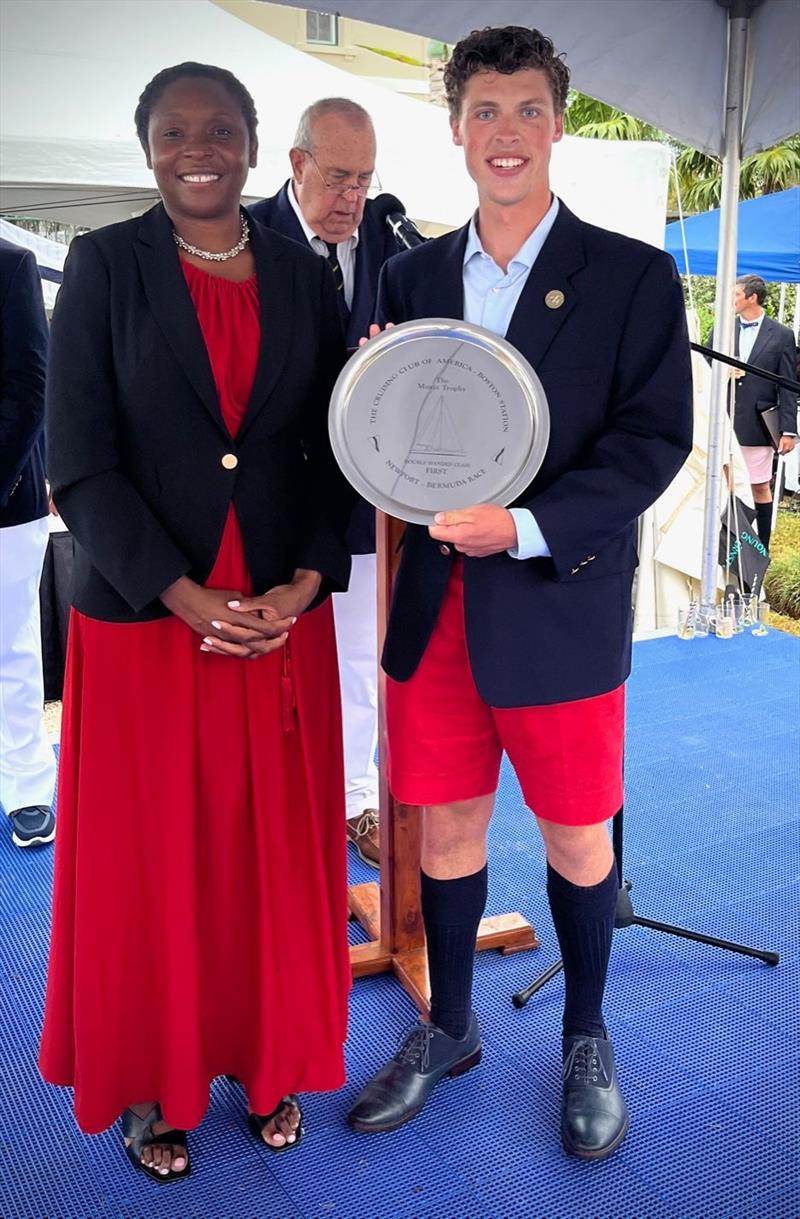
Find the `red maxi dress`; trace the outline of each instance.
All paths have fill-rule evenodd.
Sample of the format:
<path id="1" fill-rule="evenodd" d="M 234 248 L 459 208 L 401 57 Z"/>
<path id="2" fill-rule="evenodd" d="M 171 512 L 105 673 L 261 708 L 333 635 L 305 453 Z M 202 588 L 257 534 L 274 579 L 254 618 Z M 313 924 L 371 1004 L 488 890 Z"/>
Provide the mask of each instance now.
<path id="1" fill-rule="evenodd" d="M 40 1065 L 46 1081 L 73 1087 L 76 1120 L 86 1134 L 104 1130 L 131 1104 L 158 1099 L 168 1124 L 190 1129 L 204 1118 L 212 1078 L 229 1073 L 242 1081 L 255 1112 L 270 1112 L 284 1093 L 336 1089 L 342 1085 L 350 972 L 347 945 L 346 877 L 340 707 L 332 609 L 329 601 L 298 619 L 285 649 L 253 662 L 200 652 L 201 638 L 176 617 L 129 625 L 97 621 L 73 611 L 65 680 L 51 950 Z M 234 283 L 182 264 L 209 354 L 224 419 L 233 436 L 242 421 L 257 363 L 260 335 L 257 280 Z M 232 505 L 209 585 L 251 592 L 239 527 Z"/>

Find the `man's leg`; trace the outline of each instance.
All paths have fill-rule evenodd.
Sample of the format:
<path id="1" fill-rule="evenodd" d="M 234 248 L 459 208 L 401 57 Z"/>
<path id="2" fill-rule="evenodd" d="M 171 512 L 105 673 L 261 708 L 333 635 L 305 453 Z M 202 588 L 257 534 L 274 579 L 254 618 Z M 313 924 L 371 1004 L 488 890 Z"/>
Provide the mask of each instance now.
<path id="1" fill-rule="evenodd" d="M 602 1001 L 611 946 L 618 889 L 618 879 L 606 823 L 583 826 L 565 826 L 537 819 L 545 844 L 548 862 L 547 891 L 564 965 L 565 987 L 564 1036 L 579 1034 L 603 1037 L 605 1033 L 602 1011 Z"/>
<path id="2" fill-rule="evenodd" d="M 353 555 L 350 586 L 347 592 L 334 594 L 333 601 L 338 653 L 343 716 L 347 833 L 364 861 L 377 868 L 379 848 L 377 813 L 378 803 L 378 774 L 375 758 L 377 743 L 377 642 L 376 555 Z"/>
<path id="3" fill-rule="evenodd" d="M 476 1065 L 481 1055 L 480 1033 L 471 1005 L 473 965 L 478 926 L 485 907 L 487 887 L 486 832 L 494 803 L 494 793 L 457 803 L 429 806 L 420 811 L 424 819 L 421 859 L 421 891 L 431 990 L 431 1021 L 414 1025 L 392 1060 L 367 1083 L 347 1116 L 351 1125 L 363 1134 L 397 1129 L 420 1112 L 437 1083 L 447 1074 L 458 1075 Z"/>
<path id="4" fill-rule="evenodd" d="M 548 861 L 547 892 L 562 956 L 565 984 L 565 1003 L 563 1017 L 563 1088 L 561 1126 L 562 1144 L 568 1153 L 586 1159 L 604 1159 L 622 1143 L 628 1127 L 627 1109 L 617 1084 L 613 1049 L 604 1025 L 602 1003 L 614 927 L 616 902 L 619 888 L 617 869 L 605 823 L 578 826 L 557 824 L 537 819 L 544 839 Z"/>
<path id="5" fill-rule="evenodd" d="M 432 1000 L 431 1023 L 416 1023 L 392 1060 L 366 1085 L 349 1114 L 350 1125 L 363 1132 L 395 1129 L 418 1113 L 443 1075 L 461 1073 L 477 1063 L 481 1053 L 480 1031 L 471 1006 L 472 972 L 477 930 L 486 902 L 486 831 L 493 807 L 502 752 L 490 711 L 479 697 L 470 669 L 465 640 L 460 564 L 453 567 L 438 621 L 418 669 L 406 683 L 387 680 L 387 726 L 389 742 L 389 781 L 396 799 L 420 808 L 423 821 L 421 860 L 421 897 L 427 941 Z"/>
<path id="6" fill-rule="evenodd" d="M 43 685 L 38 587 L 48 539 L 48 525 L 45 519 L 0 529 L 0 802 L 8 814 L 20 813 L 20 824 L 14 823 L 15 840 L 20 846 L 50 841 L 55 834 L 51 812 L 56 772 L 55 758 L 43 724 Z"/>
<path id="7" fill-rule="evenodd" d="M 759 539 L 768 551 L 770 542 L 773 502 L 770 481 L 751 484 L 756 514 Z"/>
<path id="8" fill-rule="evenodd" d="M 494 805 L 494 793 L 470 801 L 429 807 L 424 810 L 421 861 L 421 884 L 422 910 L 426 936 L 431 994 L 431 1022 L 452 1038 L 462 1039 L 470 1026 L 473 966 L 478 927 L 486 905 L 487 888 L 486 833 Z"/>
<path id="9" fill-rule="evenodd" d="M 617 1147 L 627 1131 L 627 1112 L 616 1082 L 612 1047 L 604 1025 L 602 1003 L 614 927 L 618 880 L 606 821 L 622 803 L 622 763 L 624 732 L 624 687 L 620 687 L 605 694 L 565 703 L 517 709 L 495 709 L 494 715 L 500 738 L 516 771 L 527 805 L 535 811 L 547 854 L 547 890 L 564 968 L 562 1142 L 567 1152 L 584 1158 L 603 1159 Z"/>

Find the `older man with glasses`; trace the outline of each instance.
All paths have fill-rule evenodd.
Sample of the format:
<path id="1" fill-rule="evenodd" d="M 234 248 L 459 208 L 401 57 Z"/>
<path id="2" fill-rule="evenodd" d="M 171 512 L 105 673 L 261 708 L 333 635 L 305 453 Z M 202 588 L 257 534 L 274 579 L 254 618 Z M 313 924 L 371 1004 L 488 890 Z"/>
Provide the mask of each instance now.
<path id="1" fill-rule="evenodd" d="M 370 115 L 354 101 L 342 98 L 325 98 L 314 103 L 302 113 L 290 157 L 292 176 L 276 195 L 252 206 L 253 217 L 284 235 L 308 245 L 330 263 L 338 293 L 339 310 L 348 346 L 355 347 L 372 322 L 380 268 L 399 248 L 385 221 L 385 212 L 371 199 L 382 188 L 375 169 L 376 139 Z M 333 596 L 341 676 L 345 749 L 347 835 L 364 861 L 378 867 L 378 777 L 374 759 L 377 742 L 377 668 L 375 530 L 374 510 L 364 501 L 357 502 L 347 536 L 353 558 L 349 592 Z"/>

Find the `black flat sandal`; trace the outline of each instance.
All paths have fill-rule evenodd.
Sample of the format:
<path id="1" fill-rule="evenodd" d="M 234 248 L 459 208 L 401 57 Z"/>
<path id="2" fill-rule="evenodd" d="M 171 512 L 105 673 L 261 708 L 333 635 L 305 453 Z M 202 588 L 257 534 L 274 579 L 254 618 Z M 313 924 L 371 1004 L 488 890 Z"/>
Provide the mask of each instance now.
<path id="1" fill-rule="evenodd" d="M 167 1184 L 189 1177 L 191 1172 L 186 1131 L 171 1129 L 157 1135 L 153 1133 L 152 1127 L 156 1121 L 162 1120 L 161 1106 L 156 1103 L 144 1117 L 140 1117 L 131 1109 L 126 1109 L 122 1116 L 122 1135 L 132 1141 L 124 1146 L 125 1152 L 134 1167 L 159 1183 Z M 186 1166 L 180 1171 L 169 1170 L 166 1174 L 162 1173 L 155 1167 L 142 1162 L 141 1157 L 142 1151 L 151 1145 L 175 1144 L 186 1147 Z"/>
<path id="2" fill-rule="evenodd" d="M 302 1122 L 303 1113 L 298 1098 L 295 1094 L 289 1094 L 282 1099 L 271 1113 L 264 1115 L 248 1113 L 248 1127 L 253 1135 L 263 1147 L 274 1153 L 280 1153 L 292 1150 L 299 1146 L 304 1133 Z M 266 1125 L 271 1121 L 287 1107 L 295 1107 L 300 1115 L 300 1121 L 295 1131 L 295 1140 L 291 1143 L 287 1142 L 280 1146 L 275 1146 L 266 1141 L 263 1137 L 263 1131 Z"/>

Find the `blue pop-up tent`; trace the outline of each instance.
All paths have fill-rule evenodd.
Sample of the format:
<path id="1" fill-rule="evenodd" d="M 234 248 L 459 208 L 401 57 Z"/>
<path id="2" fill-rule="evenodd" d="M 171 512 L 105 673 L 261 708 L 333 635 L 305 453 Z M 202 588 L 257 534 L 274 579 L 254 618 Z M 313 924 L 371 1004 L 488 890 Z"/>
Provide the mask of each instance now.
<path id="1" fill-rule="evenodd" d="M 800 187 L 793 187 L 784 191 L 740 202 L 738 208 L 737 274 L 756 274 L 771 282 L 791 283 L 800 282 Z M 719 209 L 685 219 L 683 226 L 690 273 L 694 275 L 715 276 L 717 272 L 717 256 L 719 241 Z M 665 249 L 673 255 L 681 273 L 686 273 L 681 223 L 677 221 L 666 226 Z"/>

